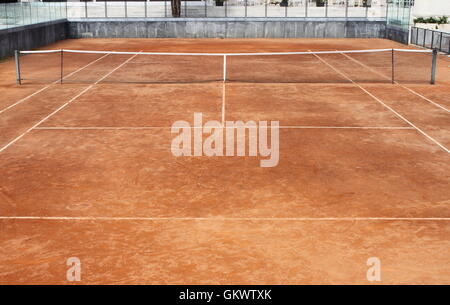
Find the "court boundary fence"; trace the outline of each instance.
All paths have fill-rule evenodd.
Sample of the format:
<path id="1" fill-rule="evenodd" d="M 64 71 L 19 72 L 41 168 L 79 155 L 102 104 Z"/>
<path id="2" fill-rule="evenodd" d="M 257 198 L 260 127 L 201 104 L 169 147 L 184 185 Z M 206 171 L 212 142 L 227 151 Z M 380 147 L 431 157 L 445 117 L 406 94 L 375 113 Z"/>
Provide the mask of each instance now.
<path id="1" fill-rule="evenodd" d="M 441 52 L 448 54 L 450 54 L 450 33 L 446 32 L 429 29 L 416 27 L 411 27 L 411 38 L 410 43 L 419 46 L 430 49 L 436 49 Z"/>

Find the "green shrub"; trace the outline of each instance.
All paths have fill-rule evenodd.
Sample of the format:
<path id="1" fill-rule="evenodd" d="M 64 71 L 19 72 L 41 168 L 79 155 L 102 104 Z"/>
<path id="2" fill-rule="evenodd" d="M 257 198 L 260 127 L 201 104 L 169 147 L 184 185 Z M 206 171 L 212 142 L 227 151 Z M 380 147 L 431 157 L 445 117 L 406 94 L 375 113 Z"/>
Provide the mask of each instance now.
<path id="1" fill-rule="evenodd" d="M 414 19 L 414 23 L 416 24 L 416 23 L 435 24 L 447 24 L 448 22 L 448 16 L 444 16 L 440 17 L 430 17 L 426 18 L 420 17 Z"/>

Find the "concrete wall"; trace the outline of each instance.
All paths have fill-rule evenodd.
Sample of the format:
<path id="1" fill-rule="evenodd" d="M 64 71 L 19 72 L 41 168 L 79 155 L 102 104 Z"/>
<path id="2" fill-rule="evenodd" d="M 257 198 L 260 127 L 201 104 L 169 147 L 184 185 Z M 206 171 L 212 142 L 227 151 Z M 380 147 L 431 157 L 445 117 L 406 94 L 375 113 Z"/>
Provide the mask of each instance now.
<path id="1" fill-rule="evenodd" d="M 8 29 L 0 30 L 0 58 L 2 58 L 13 55 L 15 50 L 28 50 L 47 45 L 67 38 L 68 31 L 67 20 L 58 20 L 54 21 L 22 26 Z"/>
<path id="2" fill-rule="evenodd" d="M 241 18 L 227 19 L 217 18 L 213 19 L 201 18 L 191 19 L 187 18 L 147 19 L 108 19 L 69 20 L 69 38 L 93 37 L 104 38 L 170 38 L 174 37 L 187 38 L 211 38 L 215 37 L 232 38 L 350 38 L 385 38 L 385 21 L 379 20 L 355 19 L 349 20 L 334 18 L 329 20 L 318 18 L 305 19 L 285 18 L 255 18 L 247 19 Z"/>
<path id="3" fill-rule="evenodd" d="M 63 39 L 88 37 L 111 38 L 213 38 L 221 37 L 226 38 L 383 38 L 387 37 L 397 41 L 408 43 L 408 33 L 400 32 L 386 29 L 385 21 L 381 20 L 353 19 L 348 20 L 336 18 L 331 19 L 319 18 L 253 18 L 249 19 L 241 18 L 217 18 L 213 19 L 201 18 L 190 19 L 186 18 L 168 18 L 166 19 L 104 19 L 60 20 L 0 30 L 0 58 L 12 56 L 15 50 L 29 50 L 50 44 Z"/>
<path id="4" fill-rule="evenodd" d="M 409 44 L 409 29 L 405 29 L 400 27 L 397 27 L 392 25 L 388 25 L 387 27 L 386 25 L 386 36 L 385 38 L 395 41 L 405 44 Z"/>

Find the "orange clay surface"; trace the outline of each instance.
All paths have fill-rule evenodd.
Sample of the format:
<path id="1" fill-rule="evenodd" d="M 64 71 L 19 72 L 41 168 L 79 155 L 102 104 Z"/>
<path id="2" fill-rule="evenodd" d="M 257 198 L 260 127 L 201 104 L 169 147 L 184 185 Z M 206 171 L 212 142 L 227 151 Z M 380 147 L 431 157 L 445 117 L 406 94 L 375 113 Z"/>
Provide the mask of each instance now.
<path id="1" fill-rule="evenodd" d="M 367 284 L 367 260 L 374 256 L 381 260 L 382 284 L 450 284 L 450 62 L 443 56 L 438 59 L 438 83 L 432 86 L 423 81 L 425 73 L 416 67 L 427 67 L 428 61 L 401 56 L 396 84 L 390 84 L 390 57 L 366 58 L 351 54 L 352 59 L 338 54 L 310 57 L 303 62 L 305 69 L 303 77 L 286 62 L 272 70 L 276 78 L 286 76 L 311 82 L 272 83 L 224 82 L 162 84 L 88 83 L 102 78 L 131 57 L 127 55 L 100 58 L 102 55 L 73 56 L 65 62 L 65 76 L 81 68 L 62 85 L 26 80 L 22 86 L 16 86 L 14 60 L 0 61 L 0 284 L 66 284 L 67 258 L 78 257 L 81 261 L 81 284 L 353 284 Z M 280 121 L 280 161 L 277 167 L 261 168 L 258 157 L 174 157 L 169 149 L 173 138 L 169 128 L 177 119 L 192 122 L 194 112 L 203 113 L 203 120 Z M 90 39 L 62 41 L 45 49 L 65 49 L 164 52 L 272 52 L 399 48 L 407 47 L 388 40 L 368 39 L 248 39 L 236 40 L 202 39 Z M 147 74 L 139 56 L 107 76 L 111 81 L 141 76 L 180 76 L 197 80 L 206 75 L 220 78 L 222 72 L 210 58 L 199 64 L 210 69 L 197 71 L 192 61 L 175 68 L 167 58 Z M 59 68 L 57 55 L 50 61 L 27 61 L 26 55 L 22 61 L 27 75 L 55 80 Z M 230 75 L 241 76 L 240 72 L 259 68 L 259 63 L 249 60 L 230 66 Z"/>

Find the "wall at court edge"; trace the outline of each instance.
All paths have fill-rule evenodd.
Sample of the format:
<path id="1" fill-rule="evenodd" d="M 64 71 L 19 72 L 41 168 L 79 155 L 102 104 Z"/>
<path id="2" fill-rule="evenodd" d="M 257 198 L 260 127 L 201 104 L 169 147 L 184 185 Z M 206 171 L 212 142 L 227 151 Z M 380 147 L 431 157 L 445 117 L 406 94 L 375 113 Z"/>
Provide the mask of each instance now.
<path id="1" fill-rule="evenodd" d="M 53 43 L 60 40 L 67 39 L 68 29 L 66 19 L 60 20 L 52 21 L 29 25 L 20 26 L 8 29 L 0 30 L 0 59 L 3 58 L 14 55 L 14 50 L 28 50 L 33 49 Z"/>
<path id="2" fill-rule="evenodd" d="M 380 20 L 370 21 L 366 19 L 356 20 L 335 19 L 331 20 L 320 20 L 320 18 L 298 20 L 286 18 L 268 19 L 260 18 L 245 19 L 234 18 L 233 20 L 216 18 L 215 20 L 197 18 L 193 19 L 185 18 L 179 18 L 173 19 L 169 18 L 162 20 L 125 20 L 97 19 L 69 20 L 69 38 L 93 37 L 98 38 L 218 38 L 385 38 L 386 21 Z"/>

